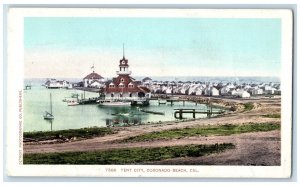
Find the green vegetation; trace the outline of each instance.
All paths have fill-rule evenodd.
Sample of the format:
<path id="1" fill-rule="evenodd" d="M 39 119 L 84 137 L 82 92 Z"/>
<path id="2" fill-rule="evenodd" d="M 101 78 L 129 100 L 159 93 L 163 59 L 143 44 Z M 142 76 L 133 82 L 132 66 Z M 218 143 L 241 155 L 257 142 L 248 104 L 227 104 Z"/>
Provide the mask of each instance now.
<path id="1" fill-rule="evenodd" d="M 253 103 L 244 103 L 244 109 L 245 111 L 249 111 L 253 109 L 254 107 Z"/>
<path id="2" fill-rule="evenodd" d="M 268 115 L 263 115 L 264 117 L 271 118 L 281 118 L 281 114 L 266 114 Z"/>
<path id="3" fill-rule="evenodd" d="M 33 154 L 24 154 L 23 159 L 24 164 L 89 164 L 131 164 L 142 163 L 167 159 L 181 157 L 197 157 L 207 155 L 212 153 L 216 153 L 221 152 L 225 150 L 234 148 L 234 145 L 231 143 L 221 143 L 223 144 L 203 145 L 197 145 L 175 146 L 167 147 L 145 148 L 134 148 L 113 150 L 107 151 L 85 152 L 77 152 L 55 153 Z"/>
<path id="4" fill-rule="evenodd" d="M 24 132 L 23 138 L 24 136 L 24 141 L 37 141 L 44 140 L 59 139 L 63 139 L 80 138 L 87 139 L 85 138 L 90 138 L 98 136 L 103 136 L 108 134 L 112 134 L 114 133 L 112 129 L 111 128 L 107 128 L 91 127 L 92 128 L 72 129 L 66 130 L 52 131 L 48 131 L 28 132 Z"/>
<path id="5" fill-rule="evenodd" d="M 122 140 L 122 142 L 129 142 L 148 141 L 166 139 L 176 139 L 184 137 L 199 136 L 211 136 L 213 135 L 220 136 L 236 134 L 251 132 L 269 131 L 274 130 L 280 129 L 280 124 L 264 123 L 255 124 L 251 123 L 249 124 L 237 125 L 233 125 L 229 124 L 216 126 L 205 126 L 193 128 L 188 128 L 169 130 L 162 131 L 158 132 L 154 132 L 137 136 L 127 138 L 127 139 Z"/>

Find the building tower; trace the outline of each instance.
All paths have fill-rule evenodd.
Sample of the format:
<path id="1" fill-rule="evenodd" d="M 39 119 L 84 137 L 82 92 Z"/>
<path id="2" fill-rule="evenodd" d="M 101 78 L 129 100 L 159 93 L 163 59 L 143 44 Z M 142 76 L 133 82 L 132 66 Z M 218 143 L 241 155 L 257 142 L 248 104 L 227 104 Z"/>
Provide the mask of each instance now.
<path id="1" fill-rule="evenodd" d="M 132 72 L 128 70 L 129 66 L 128 64 L 128 60 L 125 58 L 124 45 L 123 43 L 123 57 L 120 61 L 119 67 L 119 71 L 117 71 L 117 75 L 130 75 L 131 73 Z"/>

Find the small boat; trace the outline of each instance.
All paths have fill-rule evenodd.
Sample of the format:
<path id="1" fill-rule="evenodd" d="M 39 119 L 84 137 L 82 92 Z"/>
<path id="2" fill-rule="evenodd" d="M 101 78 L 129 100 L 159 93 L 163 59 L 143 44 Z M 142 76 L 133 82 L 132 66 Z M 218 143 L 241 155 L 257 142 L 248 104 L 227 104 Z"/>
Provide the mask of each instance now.
<path id="1" fill-rule="evenodd" d="M 53 120 L 54 118 L 53 114 L 52 113 L 52 96 L 50 92 L 50 112 L 45 111 L 45 112 L 44 116 L 43 116 L 45 120 Z"/>
<path id="2" fill-rule="evenodd" d="M 78 101 L 74 100 L 70 101 L 67 102 L 68 106 L 74 106 L 79 105 Z"/>
<path id="3" fill-rule="evenodd" d="M 106 106 L 131 106 L 131 102 L 123 101 L 112 101 L 106 100 L 108 101 L 104 100 L 99 100 L 98 103 L 99 101 L 99 105 Z"/>
<path id="4" fill-rule="evenodd" d="M 44 115 L 44 119 L 46 120 L 50 120 L 54 119 L 54 116 L 50 113 L 46 111 Z"/>

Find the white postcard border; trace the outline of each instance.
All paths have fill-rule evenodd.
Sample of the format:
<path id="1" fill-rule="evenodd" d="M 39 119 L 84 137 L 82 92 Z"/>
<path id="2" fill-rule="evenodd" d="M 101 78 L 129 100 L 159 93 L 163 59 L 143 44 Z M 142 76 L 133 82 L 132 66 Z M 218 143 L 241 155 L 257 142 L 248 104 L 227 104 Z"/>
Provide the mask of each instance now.
<path id="1" fill-rule="evenodd" d="M 292 15 L 291 10 L 249 9 L 232 10 L 228 9 L 162 9 L 121 9 L 87 8 L 10 8 L 8 14 L 8 42 L 7 49 L 8 53 L 7 72 L 7 103 L 7 165 L 8 175 L 13 176 L 70 176 L 93 177 L 103 176 L 104 177 L 193 177 L 246 178 L 285 178 L 290 176 L 291 172 L 291 152 L 292 104 Z M 134 165 L 94 165 L 90 166 L 86 165 L 20 165 L 23 147 L 22 140 L 22 128 L 18 128 L 22 121 L 22 94 L 24 74 L 24 34 L 23 21 L 24 17 L 57 17 L 188 17 L 211 18 L 277 18 L 282 20 L 282 64 L 281 78 L 282 94 L 281 157 L 281 166 L 173 166 L 169 165 L 165 166 L 159 165 L 152 166 Z M 179 170 L 183 168 L 193 172 L 175 172 L 173 171 L 165 173 L 161 172 L 147 172 L 147 169 L 155 170 L 163 168 L 173 170 Z M 122 168 L 137 170 L 143 170 L 143 172 L 123 172 Z M 115 168 L 116 172 L 106 171 Z"/>

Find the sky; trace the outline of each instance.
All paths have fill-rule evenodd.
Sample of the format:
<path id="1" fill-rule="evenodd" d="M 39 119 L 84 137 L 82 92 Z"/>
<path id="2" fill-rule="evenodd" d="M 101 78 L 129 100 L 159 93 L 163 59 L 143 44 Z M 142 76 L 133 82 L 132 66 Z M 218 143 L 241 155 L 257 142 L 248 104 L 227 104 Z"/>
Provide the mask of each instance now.
<path id="1" fill-rule="evenodd" d="M 123 42 L 125 46 L 125 56 L 129 61 L 132 76 L 262 76 L 275 76 L 279 77 L 281 68 L 281 19 L 231 19 L 175 18 L 125 18 L 59 17 L 26 17 L 24 21 L 25 73 L 25 78 L 82 78 L 92 71 L 91 66 L 95 66 L 95 72 L 105 77 L 114 77 L 118 69 L 119 61 L 123 56 Z"/>

